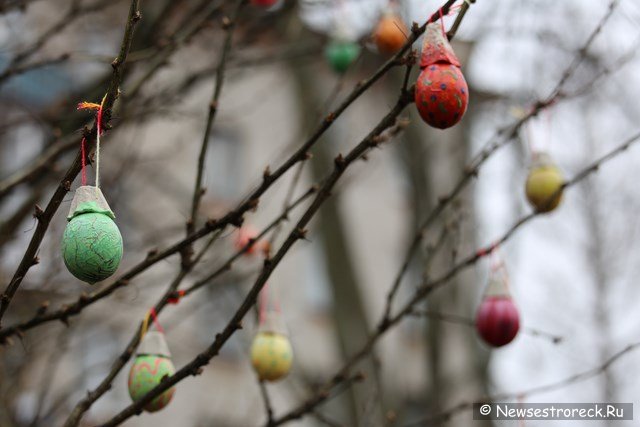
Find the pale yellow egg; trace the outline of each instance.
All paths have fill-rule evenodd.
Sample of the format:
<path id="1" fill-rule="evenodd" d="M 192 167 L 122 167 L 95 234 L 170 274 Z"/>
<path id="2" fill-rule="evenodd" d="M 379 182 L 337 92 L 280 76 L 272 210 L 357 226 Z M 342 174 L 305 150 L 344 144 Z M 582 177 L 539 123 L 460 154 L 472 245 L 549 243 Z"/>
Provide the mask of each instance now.
<path id="1" fill-rule="evenodd" d="M 263 331 L 258 333 L 254 339 L 251 348 L 251 358 L 252 364 L 260 379 L 260 380 L 275 381 L 280 379 L 287 375 L 291 368 L 293 359 L 293 354 L 291 344 L 286 336 L 281 334 Z"/>
<path id="2" fill-rule="evenodd" d="M 539 212 L 550 212 L 557 208 L 562 199 L 562 187 L 564 182 L 564 178 L 559 168 L 554 165 L 544 165 L 542 166 L 534 166 L 530 171 L 526 183 L 526 196 L 531 205 Z"/>

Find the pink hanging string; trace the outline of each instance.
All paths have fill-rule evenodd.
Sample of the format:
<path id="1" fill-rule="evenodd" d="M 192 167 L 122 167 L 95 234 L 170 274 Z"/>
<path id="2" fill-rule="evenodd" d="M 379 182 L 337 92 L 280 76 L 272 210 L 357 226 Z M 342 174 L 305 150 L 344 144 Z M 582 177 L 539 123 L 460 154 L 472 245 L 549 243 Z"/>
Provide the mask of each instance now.
<path id="1" fill-rule="evenodd" d="M 279 313 L 281 312 L 280 304 L 277 298 L 270 298 L 270 287 L 268 282 L 267 282 L 260 293 L 259 298 L 259 324 L 262 325 L 266 320 L 266 316 L 267 312 L 271 309 Z"/>
<path id="2" fill-rule="evenodd" d="M 268 305 L 268 282 L 267 282 L 260 293 L 259 300 L 259 325 L 263 325 L 266 319 L 266 313 Z"/>

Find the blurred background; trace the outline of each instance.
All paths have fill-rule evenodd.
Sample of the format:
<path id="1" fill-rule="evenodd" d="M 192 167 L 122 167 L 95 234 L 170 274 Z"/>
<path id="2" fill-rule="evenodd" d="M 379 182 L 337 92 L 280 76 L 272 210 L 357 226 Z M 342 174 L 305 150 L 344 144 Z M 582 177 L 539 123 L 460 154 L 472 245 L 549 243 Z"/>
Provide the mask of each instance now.
<path id="1" fill-rule="evenodd" d="M 569 178 L 638 130 L 640 86 L 640 3 L 634 1 L 476 0 L 467 14 L 453 43 L 470 87 L 470 107 L 460 125 L 445 131 L 430 129 L 410 106 L 402 115 L 410 124 L 396 138 L 351 167 L 309 227 L 308 240 L 298 242 L 269 279 L 269 295 L 280 305 L 295 353 L 293 370 L 285 380 L 266 386 L 276 415 L 288 412 L 323 384 L 361 347 L 384 312 L 387 296 L 419 224 L 463 176 L 465 165 L 490 142 L 498 130 L 521 119 L 535 102 L 550 95 L 573 61 L 580 60 L 562 88 L 565 97 L 522 125 L 511 142 L 487 159 L 478 176 L 431 227 L 399 290 L 398 305 L 408 299 L 424 277 L 438 277 L 462 258 L 499 237 L 529 210 L 523 190 L 532 150 L 547 150 Z M 635 279 L 640 271 L 639 233 L 638 150 L 630 150 L 569 190 L 557 212 L 535 219 L 498 250 L 507 267 L 523 327 L 511 345 L 493 351 L 477 337 L 472 321 L 489 277 L 489 261 L 484 259 L 429 296 L 422 308 L 469 322 L 433 317 L 409 317 L 387 334 L 360 367 L 367 377 L 292 425 L 405 426 L 436 414 L 481 396 L 525 391 L 601 366 L 611 355 L 640 340 Z M 378 52 L 370 36 L 390 2 L 386 0 L 282 0 L 270 9 L 247 5 L 238 23 L 206 162 L 200 219 L 220 217 L 236 206 L 261 182 L 263 170 L 282 163 L 356 84 L 372 75 L 389 57 Z M 146 257 L 148 250 L 166 247 L 184 238 L 197 162 L 224 34 L 219 22 L 232 6 L 230 1 L 142 0 L 142 19 L 137 27 L 111 129 L 103 139 L 101 188 L 115 213 L 124 239 L 124 259 L 115 278 Z M 34 205 L 45 206 L 79 148 L 80 129 L 91 122 L 90 114 L 75 110 L 79 101 L 99 102 L 111 75 L 111 63 L 119 48 L 130 2 L 121 0 L 5 0 L 0 3 L 0 282 L 4 290 L 20 261 L 35 228 Z M 43 324 L 0 348 L 0 427 L 61 426 L 76 403 L 98 385 L 181 266 L 177 255 L 161 262 L 69 321 Z M 244 329 L 236 333 L 200 375 L 181 382 L 170 405 L 161 412 L 129 419 L 126 426 L 262 426 L 267 420 L 259 385 L 249 359 L 249 346 L 256 330 L 254 316 L 247 316 Z M 313 148 L 313 159 L 295 167 L 264 195 L 257 210 L 246 215 L 245 225 L 260 231 L 282 212 L 284 206 L 332 171 L 332 158 L 353 148 L 395 104 L 406 69 L 396 66 L 352 105 Z M 262 267 L 262 254 L 242 255 L 231 270 L 160 315 L 176 368 L 184 365 L 211 343 L 239 305 Z M 88 286 L 67 273 L 59 250 L 71 192 L 53 219 L 38 255 L 41 262 L 30 270 L 3 321 L 3 327 L 31 318 L 45 300 L 55 309 L 111 282 Z M 520 402 L 639 402 L 640 354 L 631 352 L 591 378 L 531 396 L 523 392 Z M 130 403 L 126 382 L 128 365 L 81 421 L 88 426 L 106 420 Z M 237 249 L 237 232 L 228 227 L 182 284 L 185 288 L 218 269 Z M 362 46 L 361 54 L 343 75 L 332 70 L 324 55 L 325 46 L 339 33 Z M 393 4 L 407 25 L 423 22 L 442 5 L 437 0 L 401 0 Z M 564 422 L 472 422 L 470 411 L 458 411 L 439 426 L 554 426 Z M 277 250 L 305 208 L 297 208 L 282 228 L 266 237 Z M 612 6 L 613 11 L 587 50 L 582 48 Z M 593 422 L 593 427 L 636 425 L 630 422 Z M 443 19 L 449 28 L 456 13 Z"/>

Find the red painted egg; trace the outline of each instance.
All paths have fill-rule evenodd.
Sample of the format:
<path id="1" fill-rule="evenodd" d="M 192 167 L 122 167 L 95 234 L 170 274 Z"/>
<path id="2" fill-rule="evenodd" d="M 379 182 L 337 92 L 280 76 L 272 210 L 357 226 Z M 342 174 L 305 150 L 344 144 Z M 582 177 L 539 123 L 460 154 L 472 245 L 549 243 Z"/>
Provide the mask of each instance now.
<path id="1" fill-rule="evenodd" d="M 476 327 L 479 334 L 485 342 L 492 346 L 497 347 L 503 346 L 511 342 L 515 337 L 519 330 L 519 316 L 518 309 L 510 296 L 489 296 L 484 298 L 478 310 L 476 318 Z"/>
<path id="2" fill-rule="evenodd" d="M 270 7 L 275 5 L 278 1 L 279 0 L 251 0 L 251 3 L 256 6 L 263 7 Z"/>
<path id="3" fill-rule="evenodd" d="M 420 63 L 421 72 L 416 83 L 415 96 L 416 106 L 422 118 L 427 124 L 440 129 L 445 129 L 453 126 L 460 121 L 467 108 L 468 102 L 468 87 L 460 67 L 460 63 L 446 37 L 438 23 L 432 23 L 427 26 L 425 35 Z"/>
<path id="4" fill-rule="evenodd" d="M 440 129 L 445 129 L 453 126 L 460 121 L 467 108 L 468 102 L 468 87 L 460 68 L 453 64 L 441 62 L 430 65 L 423 69 L 417 80 L 415 94 L 415 103 L 421 117 L 427 124 Z"/>

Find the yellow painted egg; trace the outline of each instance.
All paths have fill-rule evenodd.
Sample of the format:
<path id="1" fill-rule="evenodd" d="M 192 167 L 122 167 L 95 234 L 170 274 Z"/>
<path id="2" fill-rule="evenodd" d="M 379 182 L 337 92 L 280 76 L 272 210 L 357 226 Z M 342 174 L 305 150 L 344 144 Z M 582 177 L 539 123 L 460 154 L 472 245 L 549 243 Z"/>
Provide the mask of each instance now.
<path id="1" fill-rule="evenodd" d="M 251 359 L 253 367 L 258 375 L 260 380 L 272 381 L 276 381 L 282 378 L 288 374 L 291 368 L 293 359 L 293 354 L 291 345 L 286 335 L 272 332 L 262 331 L 257 334 L 254 339 L 251 348 Z"/>
<path id="2" fill-rule="evenodd" d="M 526 196 L 529 202 L 536 211 L 544 213 L 552 211 L 557 208 L 562 199 L 562 190 L 564 182 L 564 178 L 562 172 L 553 162 L 547 154 L 543 153 L 537 155 L 537 157 L 530 170 L 526 182 Z"/>

